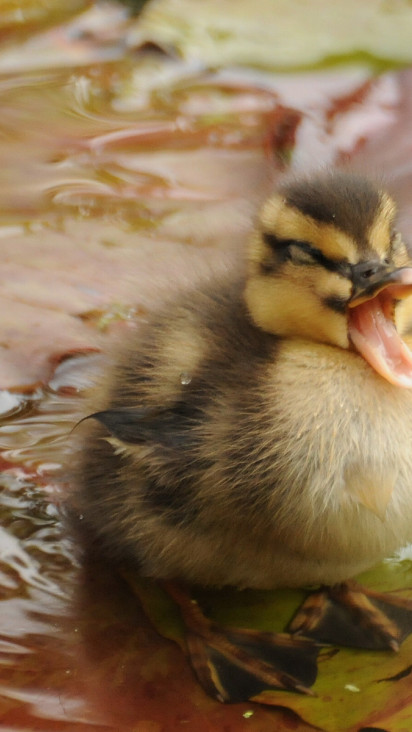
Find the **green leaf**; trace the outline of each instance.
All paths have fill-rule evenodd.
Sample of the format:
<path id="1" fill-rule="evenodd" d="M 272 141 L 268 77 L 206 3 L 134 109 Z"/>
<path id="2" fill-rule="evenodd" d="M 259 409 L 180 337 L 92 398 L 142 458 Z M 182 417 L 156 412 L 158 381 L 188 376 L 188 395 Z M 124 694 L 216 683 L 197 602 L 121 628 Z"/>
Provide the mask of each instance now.
<path id="1" fill-rule="evenodd" d="M 166 48 L 172 46 L 186 59 L 200 59 L 208 65 L 219 67 L 238 64 L 274 70 L 315 67 L 338 62 L 366 62 L 376 66 L 408 63 L 412 58 L 412 8 L 409 2 L 396 3 L 391 0 L 336 0 L 332 3 L 327 0 L 314 0 L 293 5 L 287 0 L 258 0 L 252 3 L 248 0 L 201 0 L 194 13 L 193 0 L 158 0 L 145 8 L 139 27 L 145 38 Z"/>
<path id="2" fill-rule="evenodd" d="M 404 732 L 412 727 L 412 712 L 410 705 L 412 694 L 412 635 L 402 645 L 399 653 L 368 651 L 346 648 L 324 648 L 319 655 L 319 674 L 313 689 L 315 698 L 289 692 L 275 691 L 264 692 L 255 700 L 264 704 L 286 707 L 296 713 L 307 723 L 327 732 L 349 732 L 370 726 L 388 729 L 392 732 Z M 305 597 L 305 591 L 287 590 L 261 591 L 218 590 L 196 590 L 195 595 L 208 616 L 224 625 L 276 631 L 283 630 Z M 129 575 L 127 579 L 140 599 L 149 618 L 160 634 L 175 641 L 184 649 L 183 627 L 177 609 L 155 583 Z M 360 583 L 375 590 L 390 593 L 396 590 L 403 597 L 412 599 L 412 562 L 406 558 L 388 561 L 358 578 Z"/>

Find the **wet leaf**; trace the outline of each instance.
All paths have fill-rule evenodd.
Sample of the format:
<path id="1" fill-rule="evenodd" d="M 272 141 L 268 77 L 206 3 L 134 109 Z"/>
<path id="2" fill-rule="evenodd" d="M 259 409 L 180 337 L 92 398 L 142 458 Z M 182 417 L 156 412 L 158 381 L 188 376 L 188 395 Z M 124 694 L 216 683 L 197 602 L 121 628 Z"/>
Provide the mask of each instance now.
<path id="1" fill-rule="evenodd" d="M 270 0 L 196 3 L 174 0 L 149 2 L 137 20 L 118 3 L 72 2 L 64 6 L 51 0 L 6 1 L 0 7 L 0 33 L 5 42 L 0 51 L 0 240 L 1 258 L 0 387 L 2 416 L 0 428 L 1 467 L 0 666 L 0 720 L 2 728 L 60 731 L 176 732 L 185 728 L 203 732 L 279 732 L 285 730 L 380 728 L 396 732 L 411 729 L 411 638 L 397 655 L 334 649 L 322 651 L 315 700 L 279 692 L 265 697 L 265 704 L 221 705 L 206 697 L 194 679 L 185 657 L 181 621 L 172 603 L 153 584 L 132 579 L 143 606 L 166 639 L 152 631 L 133 596 L 104 562 L 94 564 L 89 575 L 81 573 L 77 541 L 70 542 L 56 509 L 67 486 L 55 474 L 68 449 L 70 432 L 83 408 L 80 393 L 100 366 L 94 349 L 109 348 L 116 332 L 135 327 L 168 288 L 193 279 L 198 269 L 223 260 L 225 251 L 243 244 L 260 199 L 289 165 L 295 171 L 347 159 L 361 167 L 389 171 L 398 198 L 404 203 L 403 230 L 411 231 L 411 71 L 374 77 L 368 67 L 405 63 L 411 56 L 411 7 L 409 2 L 345 2 L 299 5 Z M 261 593 L 199 592 L 199 601 L 221 623 L 282 630 L 303 598 L 302 592 Z M 365 577 L 368 584 L 388 591 L 412 585 L 409 558 L 382 567 Z M 362 60 L 362 67 L 318 73 L 274 74 L 270 71 L 344 61 Z"/>
<path id="2" fill-rule="evenodd" d="M 313 690 L 317 696 L 311 697 L 282 691 L 264 692 L 254 699 L 263 704 L 283 706 L 294 711 L 307 723 L 328 732 L 351 732 L 367 726 L 387 727 L 393 732 L 404 732 L 412 722 L 410 703 L 412 691 L 412 637 L 408 636 L 398 653 L 369 651 L 346 648 L 324 648 L 318 658 L 319 672 Z M 194 593 L 209 616 L 223 625 L 231 627 L 243 627 L 278 632 L 284 630 L 304 597 L 304 592 L 291 590 L 265 591 L 203 591 Z M 161 634 L 183 646 L 182 628 L 177 609 L 172 607 L 170 599 L 151 583 L 128 575 L 128 582 L 139 597 L 151 621 Z M 391 593 L 398 590 L 401 597 L 412 599 L 412 564 L 410 559 L 393 559 L 358 578 L 361 583 L 374 590 Z"/>
<path id="3" fill-rule="evenodd" d="M 345 61 L 369 63 L 378 67 L 384 64 L 405 64 L 411 61 L 412 8 L 409 3 L 374 0 L 366 0 L 360 4 L 355 0 L 340 0 L 331 3 L 326 0 L 316 0 L 309 3 L 299 3 L 291 13 L 291 4 L 286 0 L 259 0 L 252 4 L 247 0 L 239 0 L 234 4 L 229 0 L 204 0 L 196 9 L 196 17 L 192 15 L 192 0 L 159 0 L 147 6 L 137 30 L 136 37 L 142 36 L 166 48 L 173 47 L 186 59 L 198 59 L 209 66 L 242 65 L 274 70 L 304 68 Z"/>

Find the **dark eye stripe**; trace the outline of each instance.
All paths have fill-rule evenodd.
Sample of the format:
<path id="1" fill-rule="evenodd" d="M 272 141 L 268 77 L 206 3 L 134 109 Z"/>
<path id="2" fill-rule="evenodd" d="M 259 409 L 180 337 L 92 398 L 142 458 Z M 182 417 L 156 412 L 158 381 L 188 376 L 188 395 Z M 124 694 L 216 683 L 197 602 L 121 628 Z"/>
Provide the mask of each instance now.
<path id="1" fill-rule="evenodd" d="M 334 311 L 340 314 L 344 314 L 346 311 L 348 300 L 342 297 L 331 295 L 332 296 L 325 297 L 322 302 L 325 305 Z"/>
<path id="2" fill-rule="evenodd" d="M 288 259 L 288 250 L 292 245 L 298 247 L 303 251 L 310 255 L 313 260 L 331 272 L 335 272 L 344 277 L 350 279 L 352 275 L 352 269 L 350 264 L 344 260 L 333 260 L 328 258 L 318 249 L 311 246 L 308 242 L 290 239 L 280 239 L 273 234 L 269 233 L 263 233 L 264 240 L 275 252 L 280 258 L 284 260 Z"/>
<path id="3" fill-rule="evenodd" d="M 263 232 L 262 236 L 266 244 L 269 246 L 277 253 L 281 252 L 288 248 L 292 243 L 299 243 L 291 240 L 280 239 L 274 234 L 267 232 Z"/>

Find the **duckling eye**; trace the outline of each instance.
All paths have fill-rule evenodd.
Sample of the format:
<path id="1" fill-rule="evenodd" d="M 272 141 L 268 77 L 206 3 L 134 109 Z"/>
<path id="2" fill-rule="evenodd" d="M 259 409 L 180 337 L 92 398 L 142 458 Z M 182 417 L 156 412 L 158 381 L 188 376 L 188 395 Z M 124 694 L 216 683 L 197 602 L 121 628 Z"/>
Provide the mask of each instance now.
<path id="1" fill-rule="evenodd" d="M 296 243 L 290 243 L 288 247 L 288 254 L 287 258 L 297 264 L 311 265 L 318 264 L 318 263 L 310 249 L 310 247 L 304 243 L 294 244 Z"/>
<path id="2" fill-rule="evenodd" d="M 265 232 L 263 235 L 265 241 L 278 256 L 282 260 L 289 260 L 297 264 L 301 264 L 312 265 L 318 263 L 318 257 L 316 257 L 315 252 L 311 246 L 307 242 L 290 239 L 279 239 L 273 234 Z"/>
<path id="3" fill-rule="evenodd" d="M 350 278 L 352 274 L 351 265 L 345 260 L 337 260 L 329 259 L 323 252 L 309 244 L 308 242 L 290 239 L 279 239 L 274 234 L 263 232 L 263 239 L 270 247 L 276 255 L 279 261 L 283 262 L 289 260 L 296 264 L 312 266 L 315 265 L 321 266 L 330 271 L 335 272 L 346 278 Z"/>

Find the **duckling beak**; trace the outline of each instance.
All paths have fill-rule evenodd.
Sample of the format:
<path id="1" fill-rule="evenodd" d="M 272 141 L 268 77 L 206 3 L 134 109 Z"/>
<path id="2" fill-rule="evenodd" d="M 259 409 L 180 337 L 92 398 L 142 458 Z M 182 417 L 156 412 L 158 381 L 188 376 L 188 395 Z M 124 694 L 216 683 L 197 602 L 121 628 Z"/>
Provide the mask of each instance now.
<path id="1" fill-rule="evenodd" d="M 349 336 L 354 346 L 370 365 L 382 376 L 392 384 L 406 388 L 412 388 L 412 353 L 397 332 L 394 320 L 396 302 L 407 297 L 412 294 L 412 268 L 405 268 L 389 271 L 384 271 L 381 275 L 370 278 L 368 284 L 363 288 L 355 281 L 353 293 L 349 302 Z"/>

